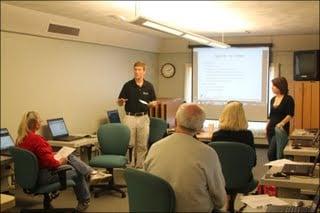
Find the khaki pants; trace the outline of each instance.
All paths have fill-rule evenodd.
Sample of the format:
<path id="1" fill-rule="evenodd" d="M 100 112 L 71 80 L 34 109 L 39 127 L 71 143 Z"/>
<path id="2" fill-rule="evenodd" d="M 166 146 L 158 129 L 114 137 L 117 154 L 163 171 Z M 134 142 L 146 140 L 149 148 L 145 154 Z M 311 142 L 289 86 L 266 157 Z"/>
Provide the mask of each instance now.
<path id="1" fill-rule="evenodd" d="M 136 116 L 126 115 L 123 120 L 123 123 L 129 127 L 131 135 L 130 136 L 130 143 L 133 147 L 133 151 L 132 155 L 131 166 L 137 168 L 142 168 L 147 152 L 147 147 L 149 135 L 149 130 L 150 120 L 148 116 L 149 115 L 140 116 Z"/>

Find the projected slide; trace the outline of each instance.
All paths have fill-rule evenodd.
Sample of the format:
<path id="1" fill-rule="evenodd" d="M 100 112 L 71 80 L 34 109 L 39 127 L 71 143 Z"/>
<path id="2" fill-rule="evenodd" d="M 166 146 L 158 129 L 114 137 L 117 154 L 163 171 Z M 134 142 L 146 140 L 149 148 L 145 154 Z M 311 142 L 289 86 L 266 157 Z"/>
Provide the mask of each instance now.
<path id="1" fill-rule="evenodd" d="M 269 60 L 269 47 L 236 47 L 224 49 L 216 48 L 193 48 L 193 101 L 203 104 L 207 114 L 210 118 L 217 119 L 226 102 L 232 100 L 237 100 L 243 102 L 248 119 L 254 121 L 259 121 L 266 120 L 267 116 L 267 95 Z"/>
<path id="2" fill-rule="evenodd" d="M 231 49 L 226 52 L 224 49 L 218 49 L 214 51 L 209 50 L 200 51 L 198 55 L 198 100 L 208 100 L 223 101 L 233 99 L 235 100 L 246 101 L 260 102 L 262 98 L 262 51 L 259 49 Z"/>

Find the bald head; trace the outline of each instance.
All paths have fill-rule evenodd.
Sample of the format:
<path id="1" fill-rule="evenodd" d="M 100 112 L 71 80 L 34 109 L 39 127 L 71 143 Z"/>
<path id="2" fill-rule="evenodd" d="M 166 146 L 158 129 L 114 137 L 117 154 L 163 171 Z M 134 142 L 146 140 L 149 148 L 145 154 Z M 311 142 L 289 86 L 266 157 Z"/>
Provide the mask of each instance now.
<path id="1" fill-rule="evenodd" d="M 187 130 L 193 133 L 194 133 L 201 129 L 205 120 L 205 113 L 201 107 L 199 105 L 195 104 L 182 104 L 179 108 L 176 114 L 176 116 L 177 126 Z"/>

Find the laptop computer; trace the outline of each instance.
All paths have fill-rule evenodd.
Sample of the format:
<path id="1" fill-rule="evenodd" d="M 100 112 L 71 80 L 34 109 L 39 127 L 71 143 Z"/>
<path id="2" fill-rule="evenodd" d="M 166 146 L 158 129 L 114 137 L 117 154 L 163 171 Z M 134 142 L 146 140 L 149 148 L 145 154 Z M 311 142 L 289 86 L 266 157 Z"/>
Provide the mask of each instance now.
<path id="1" fill-rule="evenodd" d="M 313 140 L 314 138 L 320 130 L 320 129 L 316 128 L 311 128 L 313 129 L 295 129 L 290 135 L 290 139 L 307 140 Z"/>
<path id="2" fill-rule="evenodd" d="M 315 158 L 314 164 L 312 165 L 294 164 L 285 164 L 283 167 L 281 172 L 286 174 L 289 175 L 307 176 L 313 176 L 313 174 L 315 167 L 319 160 L 320 154 Z"/>
<path id="3" fill-rule="evenodd" d="M 320 202 L 320 198 L 319 193 L 320 187 L 318 187 L 313 201 L 310 206 L 306 207 L 302 206 L 293 206 L 289 205 L 281 206 L 272 205 L 267 207 L 266 212 L 287 212 L 292 213 L 301 212 L 316 213 L 319 208 Z"/>
<path id="4" fill-rule="evenodd" d="M 72 141 L 84 138 L 84 136 L 75 136 L 69 135 L 68 131 L 63 118 L 57 118 L 55 119 L 51 119 L 47 120 L 47 122 L 50 132 L 52 136 L 52 139 L 60 141 Z"/>
<path id="5" fill-rule="evenodd" d="M 320 131 L 318 131 L 315 136 L 312 140 L 308 140 L 294 139 L 292 142 L 292 146 L 294 147 L 298 146 L 299 147 L 319 147 L 319 141 L 320 135 Z"/>
<path id="6" fill-rule="evenodd" d="M 0 151 L 1 155 L 10 155 L 9 150 L 10 147 L 15 146 L 14 141 L 7 128 L 1 128 L 0 131 Z"/>
<path id="7" fill-rule="evenodd" d="M 121 123 L 119 114 L 118 110 L 110 110 L 112 111 L 107 111 L 107 116 L 110 123 Z"/>

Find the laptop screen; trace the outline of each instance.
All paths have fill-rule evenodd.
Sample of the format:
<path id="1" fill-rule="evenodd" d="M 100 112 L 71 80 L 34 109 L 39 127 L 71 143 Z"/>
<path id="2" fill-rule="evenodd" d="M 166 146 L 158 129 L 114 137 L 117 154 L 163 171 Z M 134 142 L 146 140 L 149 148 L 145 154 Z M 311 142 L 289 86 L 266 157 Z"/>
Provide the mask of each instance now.
<path id="1" fill-rule="evenodd" d="M 13 140 L 7 128 L 1 128 L 0 133 L 0 141 L 1 139 L 0 150 L 2 151 L 6 150 L 10 147 L 15 145 Z"/>
<path id="2" fill-rule="evenodd" d="M 120 119 L 118 110 L 113 110 L 111 111 L 107 111 L 107 115 L 110 123 L 120 123 Z"/>
<path id="3" fill-rule="evenodd" d="M 52 135 L 52 137 L 68 136 L 68 132 L 64 121 L 63 118 L 56 118 L 58 119 L 53 119 L 47 120 L 48 126 L 50 131 Z"/>

